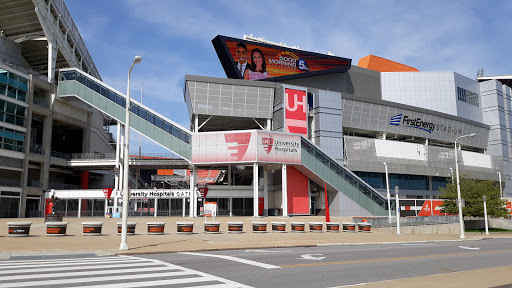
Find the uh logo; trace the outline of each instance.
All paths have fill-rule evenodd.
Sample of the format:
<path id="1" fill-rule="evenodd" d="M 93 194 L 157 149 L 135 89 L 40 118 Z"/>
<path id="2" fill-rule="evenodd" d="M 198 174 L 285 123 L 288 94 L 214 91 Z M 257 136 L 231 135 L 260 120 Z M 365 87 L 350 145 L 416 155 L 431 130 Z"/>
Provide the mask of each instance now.
<path id="1" fill-rule="evenodd" d="M 307 107 L 306 92 L 298 90 L 290 89 L 286 89 L 285 92 L 286 103 L 285 104 L 285 122 L 286 132 L 307 135 L 307 129 L 308 125 L 307 120 Z"/>
<path id="2" fill-rule="evenodd" d="M 268 136 L 270 137 L 263 137 L 262 139 L 262 143 L 264 146 L 265 151 L 269 154 L 273 147 L 273 139 L 271 135 Z"/>

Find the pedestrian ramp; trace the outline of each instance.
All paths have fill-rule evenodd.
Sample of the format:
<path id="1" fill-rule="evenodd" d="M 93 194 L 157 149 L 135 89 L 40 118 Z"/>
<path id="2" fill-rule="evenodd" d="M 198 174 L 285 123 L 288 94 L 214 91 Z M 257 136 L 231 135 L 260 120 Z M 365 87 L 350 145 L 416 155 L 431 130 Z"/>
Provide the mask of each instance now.
<path id="1" fill-rule="evenodd" d="M 0 262 L 0 288 L 7 287 L 85 287 L 89 288 L 96 287 L 106 288 L 123 287 L 152 287 L 156 286 L 169 287 L 236 287 L 245 288 L 249 286 L 226 279 L 176 265 L 157 260 L 128 256 L 114 256 L 109 257 L 75 258 L 38 260 L 14 261 L 6 261 Z"/>
<path id="2" fill-rule="evenodd" d="M 68 68 L 59 70 L 58 97 L 76 97 L 122 123 L 125 123 L 126 117 L 126 96 L 99 80 L 75 68 Z M 178 124 L 135 100 L 131 99 L 130 116 L 130 127 L 145 136 L 187 160 L 191 160 L 191 133 L 186 129 Z"/>
<path id="3" fill-rule="evenodd" d="M 309 171 L 304 171 L 303 174 L 309 174 L 314 173 L 313 177 L 308 177 L 323 187 L 323 182 L 325 182 L 335 189 L 339 191 L 356 203 L 362 208 L 374 216 L 383 216 L 388 215 L 387 205 L 387 201 L 382 195 L 366 182 L 361 179 L 348 169 L 323 152 L 315 145 L 310 141 L 301 136 L 301 153 L 302 167 L 297 167 L 298 170 L 302 170 L 305 168 Z"/>

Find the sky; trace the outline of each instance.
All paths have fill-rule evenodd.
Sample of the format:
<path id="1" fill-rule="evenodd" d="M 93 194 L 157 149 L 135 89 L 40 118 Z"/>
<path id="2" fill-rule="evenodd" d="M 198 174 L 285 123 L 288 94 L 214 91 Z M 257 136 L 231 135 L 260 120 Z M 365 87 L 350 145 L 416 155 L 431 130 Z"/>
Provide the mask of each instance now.
<path id="1" fill-rule="evenodd" d="M 331 52 L 337 56 L 352 59 L 352 64 L 357 65 L 359 59 L 371 54 L 382 57 L 417 68 L 421 71 L 453 71 L 472 79 L 476 79 L 477 69 L 484 68 L 485 75 L 512 74 L 508 54 L 512 49 L 512 42 L 508 32 L 511 25 L 512 1 L 439 1 L 435 0 L 405 1 L 372 0 L 354 1 L 319 0 L 315 1 L 289 0 L 232 1 L 222 0 L 213 1 L 135 0 L 67 0 L 66 4 L 104 82 L 121 92 L 126 93 L 128 71 L 135 55 L 142 55 L 142 62 L 133 68 L 131 76 L 131 97 L 139 101 L 142 87 L 143 104 L 189 129 L 189 118 L 183 95 L 184 75 L 195 75 L 226 78 L 225 74 L 211 42 L 215 36 L 221 35 L 238 38 L 251 34 L 275 42 L 282 42 L 308 51 Z M 142 153 L 165 153 L 169 151 L 142 137 Z M 138 153 L 139 138 L 137 132 L 131 132 L 130 153 Z"/>

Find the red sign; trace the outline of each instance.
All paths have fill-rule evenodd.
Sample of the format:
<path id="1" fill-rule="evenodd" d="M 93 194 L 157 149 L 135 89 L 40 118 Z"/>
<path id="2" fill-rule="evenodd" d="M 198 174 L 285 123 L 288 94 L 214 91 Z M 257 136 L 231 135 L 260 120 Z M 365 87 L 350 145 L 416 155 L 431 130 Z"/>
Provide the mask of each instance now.
<path id="1" fill-rule="evenodd" d="M 306 93 L 305 91 L 290 89 L 285 89 L 285 108 L 286 106 L 285 115 L 285 132 L 292 133 L 301 134 L 307 136 L 308 132 L 307 109 L 307 104 Z"/>
<path id="2" fill-rule="evenodd" d="M 208 192 L 208 188 L 206 187 L 201 187 L 200 189 L 199 187 L 199 191 L 200 193 L 202 198 L 206 198 Z"/>
<path id="3" fill-rule="evenodd" d="M 446 213 L 440 211 L 443 204 L 443 200 L 431 200 L 433 201 L 427 200 L 426 199 L 419 213 L 418 212 L 418 216 L 422 216 L 441 215 L 446 215 Z"/>
<path id="4" fill-rule="evenodd" d="M 103 188 L 103 192 L 105 197 L 108 199 L 110 199 L 113 189 L 111 188 Z"/>
<path id="5" fill-rule="evenodd" d="M 250 139 L 251 137 L 251 133 L 234 133 L 230 134 L 226 134 L 224 135 L 226 143 L 228 146 L 228 150 L 231 156 L 236 158 L 236 160 L 241 161 L 242 159 L 245 155 L 249 146 Z"/>
<path id="6" fill-rule="evenodd" d="M 508 212 L 512 215 L 512 202 L 510 201 L 506 201 L 506 208 Z"/>

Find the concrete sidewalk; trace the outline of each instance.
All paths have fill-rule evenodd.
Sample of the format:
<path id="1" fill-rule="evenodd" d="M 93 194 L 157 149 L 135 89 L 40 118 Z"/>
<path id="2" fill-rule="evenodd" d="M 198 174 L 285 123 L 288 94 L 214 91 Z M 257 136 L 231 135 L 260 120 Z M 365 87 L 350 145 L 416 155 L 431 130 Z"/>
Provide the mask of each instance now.
<path id="1" fill-rule="evenodd" d="M 47 257 L 67 255 L 95 255 L 99 256 L 124 254 L 165 253 L 184 251 L 190 251 L 232 249 L 247 249 L 281 247 L 303 247 L 321 245 L 358 245 L 376 243 L 435 241 L 460 241 L 459 235 L 425 234 L 408 234 L 396 235 L 395 228 L 372 229 L 371 233 L 351 232 L 327 233 L 317 233 L 310 232 L 306 224 L 306 233 L 291 233 L 289 222 L 324 222 L 326 217 L 314 216 L 301 216 L 297 217 L 268 217 L 257 219 L 250 217 L 216 217 L 215 222 L 221 222 L 221 234 L 204 234 L 203 218 L 161 217 L 130 217 L 128 222 L 137 222 L 136 235 L 127 237 L 129 250 L 118 250 L 121 238 L 117 233 L 117 223 L 122 220 L 98 217 L 92 218 L 64 218 L 63 221 L 68 222 L 67 236 L 46 236 L 46 227 L 42 218 L 20 219 L 0 219 L 0 260 L 23 257 Z M 445 274 L 377 282 L 360 285 L 356 287 L 431 287 L 442 282 L 443 287 L 489 287 L 508 284 L 512 282 L 505 277 L 512 267 L 499 267 L 488 269 L 474 270 L 454 273 L 449 271 Z M 8 237 L 7 222 L 32 222 L 30 237 Z M 103 221 L 102 236 L 82 236 L 82 222 Z M 165 235 L 148 235 L 146 222 L 166 222 Z M 512 237 L 512 233 L 493 233 L 489 236 L 479 233 L 466 233 L 466 240 L 478 240 L 483 238 Z M 176 222 L 195 222 L 194 233 L 190 235 L 177 234 Z M 227 233 L 227 221 L 244 221 L 244 232 L 240 234 Z M 251 221 L 268 221 L 268 233 L 253 233 Z M 286 233 L 271 233 L 271 221 L 288 222 Z M 330 217 L 332 222 L 351 222 L 351 218 Z"/>
<path id="2" fill-rule="evenodd" d="M 257 219 L 250 217 L 216 217 L 214 221 L 221 222 L 221 234 L 204 234 L 203 218 L 161 217 L 130 217 L 128 222 L 137 222 L 136 235 L 128 236 L 128 244 L 129 250 L 122 251 L 118 250 L 121 238 L 117 233 L 117 224 L 121 219 L 95 217 L 81 218 L 64 218 L 63 222 L 69 222 L 67 230 L 67 236 L 62 237 L 54 236 L 46 236 L 46 227 L 42 218 L 19 219 L 0 219 L 0 255 L 4 260 L 8 255 L 47 254 L 85 252 L 105 255 L 118 254 L 159 253 L 185 251 L 282 247 L 323 245 L 334 244 L 350 244 L 417 241 L 454 241 L 459 240 L 458 235 L 426 234 L 408 234 L 396 235 L 395 228 L 372 229 L 372 233 L 348 232 L 330 233 L 326 232 L 320 233 L 310 232 L 306 224 L 306 233 L 292 233 L 289 222 L 324 222 L 325 217 L 317 216 L 300 216 L 296 217 L 268 217 Z M 17 221 L 32 222 L 30 237 L 8 237 L 7 223 Z M 104 222 L 101 236 L 82 236 L 82 222 L 99 221 Z M 166 222 L 165 235 L 148 235 L 146 222 Z M 195 222 L 193 235 L 177 234 L 176 222 Z M 240 234 L 227 233 L 227 221 L 239 221 L 244 222 L 244 232 Z M 268 222 L 268 233 L 253 233 L 251 221 L 261 221 Z M 270 233 L 272 221 L 288 222 L 286 233 Z M 485 235 L 478 233 L 469 233 L 466 239 L 481 239 Z M 330 217 L 332 222 L 351 222 L 351 218 Z M 491 234 L 491 237 L 512 236 L 512 232 Z"/>

